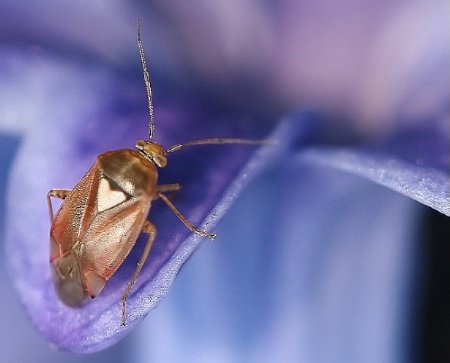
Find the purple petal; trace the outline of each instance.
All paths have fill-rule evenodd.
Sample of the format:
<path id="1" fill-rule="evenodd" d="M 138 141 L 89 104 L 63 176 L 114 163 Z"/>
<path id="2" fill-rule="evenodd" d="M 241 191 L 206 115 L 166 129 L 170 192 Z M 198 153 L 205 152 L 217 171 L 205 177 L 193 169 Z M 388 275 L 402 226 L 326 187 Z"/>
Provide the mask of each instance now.
<path id="1" fill-rule="evenodd" d="M 448 132 L 431 132 L 440 122 L 428 122 L 427 129 L 407 132 L 376 147 L 326 148 L 318 146 L 297 150 L 253 183 L 240 197 L 219 226 L 220 238 L 214 248 L 204 248 L 194 256 L 195 260 L 180 277 L 178 283 L 157 315 L 145 323 L 135 344 L 137 361 L 154 360 L 225 361 L 364 361 L 369 353 L 372 361 L 407 361 L 418 352 L 408 344 L 414 333 L 411 329 L 418 321 L 411 319 L 411 301 L 418 299 L 422 280 L 417 278 L 422 260 L 417 244 L 423 208 L 412 200 L 417 194 L 422 195 L 421 203 L 440 209 L 448 196 Z M 417 177 L 424 174 L 428 177 L 415 188 L 403 188 L 406 183 L 413 185 Z M 194 285 L 196 290 L 187 303 L 183 298 Z M 149 339 L 156 343 L 151 346 L 143 343 Z"/>
<path id="2" fill-rule="evenodd" d="M 274 168 L 255 180 L 230 209 L 218 229 L 218 242 L 209 248 L 205 246 L 194 255 L 188 269 L 184 270 L 163 306 L 146 322 L 135 345 L 137 361 L 181 361 L 288 361 L 332 361 L 353 362 L 364 361 L 370 352 L 371 361 L 402 361 L 408 351 L 407 341 L 410 325 L 407 302 L 417 287 L 415 276 L 415 240 L 419 227 L 420 205 L 409 198 L 363 178 L 353 172 L 343 171 L 309 158 L 309 154 L 323 150 L 316 146 L 308 151 L 300 149 L 292 153 Z M 330 159 L 339 154 L 340 150 L 326 154 Z M 364 163 L 351 165 L 357 171 Z M 190 292 L 188 302 L 184 297 Z M 155 344 L 145 344 L 149 340 Z"/>
<path id="3" fill-rule="evenodd" d="M 312 163 L 329 165 L 364 177 L 407 196 L 444 214 L 450 217 L 450 199 L 449 176 L 448 172 L 443 171 L 406 162 L 394 156 L 383 154 L 367 153 L 357 149 L 345 149 L 323 150 L 310 150 L 300 157 Z"/>
<path id="4" fill-rule="evenodd" d="M 450 170 L 450 130 L 444 118 L 434 122 L 429 122 L 424 129 L 410 131 L 403 137 L 398 136 L 378 147 L 364 148 L 341 148 L 311 149 L 301 154 L 299 158 L 315 165 L 328 165 L 366 178 L 400 193 L 434 209 L 450 217 L 450 184 L 449 180 Z"/>
<path id="5" fill-rule="evenodd" d="M 48 214 L 45 197 L 50 188 L 72 188 L 101 151 L 121 147 L 132 147 L 137 139 L 146 137 L 146 120 L 145 93 L 142 80 L 131 86 L 99 69 L 83 70 L 47 59 L 36 58 L 33 63 L 34 85 L 25 87 L 18 81 L 11 90 L 29 101 L 29 118 L 24 126 L 26 138 L 20 148 L 12 171 L 8 205 L 8 223 L 6 233 L 7 250 L 11 275 L 33 322 L 46 337 L 59 347 L 79 352 L 91 352 L 110 346 L 120 339 L 158 303 L 167 290 L 181 265 L 201 240 L 196 237 L 186 238 L 191 234 L 165 206 L 155 202 L 149 217 L 158 228 L 158 237 L 128 301 L 127 328 L 120 327 L 121 296 L 139 258 L 143 241 L 139 240 L 138 245 L 99 296 L 82 308 L 68 308 L 56 296 L 51 279 L 48 258 Z M 286 147 L 282 143 L 281 147 L 267 146 L 248 163 L 244 172 L 240 171 L 254 148 L 246 146 L 217 146 L 196 150 L 192 148 L 170 156 L 168 168 L 161 171 L 160 183 L 182 182 L 183 189 L 174 201 L 180 209 L 195 224 L 209 230 L 229 207 L 237 192 L 261 169 L 274 162 Z M 205 137 L 224 136 L 261 137 L 270 126 L 258 125 L 258 130 L 252 131 L 248 120 L 239 121 L 207 113 L 201 110 L 195 98 L 187 97 L 185 102 L 170 101 L 156 104 L 156 140 L 167 146 L 181 142 Z M 4 58 L 5 69 L 11 72 L 27 70 L 28 62 L 14 52 Z M 133 96 L 121 101 L 131 105 L 123 115 L 120 105 L 110 105 L 122 96 L 122 92 Z M 296 133 L 289 131 L 279 138 L 284 143 Z M 25 79 L 30 75 L 25 72 L 16 76 Z M 204 220 L 216 204 L 220 205 Z M 230 190 L 228 185 L 237 177 Z M 53 74 L 64 75 L 54 79 Z M 103 93 L 103 98 L 94 97 Z"/>
<path id="6" fill-rule="evenodd" d="M 137 60 L 133 70 L 126 69 L 134 57 L 134 17 L 145 15 L 158 55 L 155 62 L 171 73 L 170 78 L 183 85 L 191 83 L 179 74 L 195 75 L 197 90 L 262 113 L 313 102 L 341 121 L 330 130 L 354 128 L 365 136 L 388 136 L 397 127 L 407 128 L 426 117 L 448 109 L 448 23 L 445 3 L 430 7 L 427 1 L 411 4 L 369 2 L 363 6 L 350 3 L 345 7 L 332 1 L 325 7 L 289 0 L 278 3 L 218 3 L 207 7 L 200 1 L 174 6 L 172 2 L 152 4 L 138 9 L 113 2 L 98 12 L 99 3 L 63 4 L 51 0 L 43 13 L 30 2 L 5 1 L 0 12 L 0 28 L 6 43 L 1 51 L 9 52 L 8 46 L 19 40 L 21 53 L 0 58 L 2 127 L 23 139 L 10 179 L 7 237 L 10 272 L 35 320 L 52 342 L 80 351 L 105 348 L 122 334 L 102 336 L 100 323 L 94 328 L 88 322 L 79 329 L 81 338 L 95 328 L 100 333 L 84 340 L 60 333 L 88 310 L 71 315 L 55 301 L 48 276 L 47 219 L 44 196 L 51 187 L 72 187 L 100 152 L 119 147 L 131 147 L 136 139 L 146 137 L 145 97 L 140 84 L 123 80 L 133 73 L 139 74 Z M 299 280 L 305 289 L 285 298 L 278 289 L 267 295 L 271 276 L 261 275 L 250 285 L 263 287 L 255 300 L 275 296 L 274 310 L 262 310 L 269 334 L 255 342 L 258 360 L 269 357 L 269 352 L 280 361 L 291 348 L 309 350 L 310 354 L 296 354 L 308 361 L 321 357 L 328 362 L 340 354 L 361 349 L 359 355 L 342 357 L 343 361 L 364 359 L 368 354 L 397 348 L 398 334 L 375 334 L 380 320 L 364 321 L 369 316 L 383 319 L 382 332 L 397 329 L 395 314 L 372 314 L 380 305 L 377 296 L 387 296 L 392 305 L 399 301 L 395 284 L 405 283 L 396 274 L 396 263 L 406 262 L 402 249 L 410 239 L 411 200 L 357 177 L 368 178 L 448 214 L 448 150 L 443 164 L 431 162 L 434 152 L 421 156 L 366 146 L 362 148 L 311 149 L 279 162 L 287 167 L 282 198 L 271 201 L 274 206 L 286 205 L 287 216 L 272 207 L 270 217 L 257 236 L 267 238 L 277 217 L 291 234 L 280 233 L 271 247 L 268 262 L 279 252 L 277 272 L 285 267 L 290 274 L 277 274 L 277 284 L 288 286 Z M 161 177 L 166 182 L 181 181 L 185 187 L 176 204 L 195 222 L 200 224 L 214 206 L 233 190 L 232 180 L 241 178 L 242 167 L 252 151 L 237 149 L 200 154 L 209 159 L 201 161 L 193 150 L 171 157 L 169 168 Z M 255 119 L 247 122 L 205 111 L 203 103 L 190 88 L 182 96 L 157 86 L 157 135 L 165 145 L 202 136 L 245 136 L 240 132 L 249 128 L 247 136 L 254 136 Z M 177 238 L 173 244 L 155 247 L 155 262 L 147 273 L 152 276 L 169 260 L 176 268 L 188 252 L 185 229 L 169 230 L 179 222 L 163 207 L 155 203 L 150 219 L 161 226 L 159 240 Z M 365 287 L 369 303 L 362 307 L 339 292 L 354 291 L 351 277 L 365 276 L 357 286 Z M 322 177 L 331 179 L 320 189 L 300 171 L 292 181 L 288 176 L 303 167 L 319 168 L 325 166 Z M 132 261 L 121 269 L 106 293 L 115 302 L 132 269 Z M 386 263 L 366 266 L 352 253 L 356 246 Z M 353 191 L 362 189 L 362 201 L 369 204 L 377 202 L 378 229 L 373 227 L 365 206 Z M 344 315 L 329 307 L 327 291 L 335 291 L 344 303 L 336 306 L 349 307 Z M 374 297 L 370 278 L 380 271 L 385 273 L 381 293 Z M 106 328 L 112 330 L 107 303 L 95 300 L 94 314 L 103 311 Z M 329 230 L 339 232 L 344 226 L 348 243 L 341 250 L 337 232 L 322 239 L 313 237 Z M 237 318 L 241 305 L 232 305 L 223 320 L 239 319 L 245 329 L 247 321 Z M 63 58 L 74 54 L 88 63 L 85 70 Z M 311 283 L 317 274 L 329 282 L 320 291 Z M 382 218 L 392 207 L 402 226 Z M 289 311 L 310 320 L 296 326 Z M 178 260 L 169 259 L 179 243 L 184 243 Z M 228 274 L 231 252 L 226 259 L 216 257 L 227 267 L 219 273 Z M 250 267 L 259 259 L 242 259 L 239 266 Z M 369 248 L 364 249 L 365 236 L 368 230 L 373 234 Z M 293 311 L 298 296 L 311 299 Z M 298 244 L 298 237 L 310 233 L 310 243 Z M 98 58 L 109 66 L 89 64 L 89 57 Z M 348 260 L 355 267 L 353 273 L 339 276 L 339 271 L 348 271 Z M 252 239 L 248 238 L 231 239 L 242 246 Z M 349 320 L 357 330 L 340 329 Z M 327 170 L 329 165 L 356 175 Z M 325 255 L 333 264 L 326 263 L 315 265 Z M 45 312 L 64 311 L 57 319 Z M 259 135 L 265 135 L 269 128 L 262 123 Z M 116 303 L 110 315 L 116 320 L 118 312 Z M 210 295 L 200 301 L 202 308 L 209 303 Z M 242 346 L 244 339 L 235 339 L 233 347 Z M 289 253 L 294 245 L 299 247 L 299 254 Z M 309 267 L 304 276 L 297 272 L 304 266 Z M 266 192 L 277 195 L 280 185 Z M 356 204 L 347 215 L 349 200 Z M 206 308 L 201 313 L 214 320 Z M 273 265 L 263 264 L 266 274 Z M 131 311 L 136 317 L 147 311 Z M 279 296 L 286 304 L 275 305 Z M 38 269 L 23 269 L 41 263 Z M 238 153 L 242 163 L 234 163 Z M 121 69 L 108 69 L 111 63 Z M 254 215 L 260 215 L 258 203 Z M 138 248 L 130 261 L 139 255 Z M 55 58 L 47 54 L 56 50 Z M 236 212 L 239 222 L 243 213 Z M 329 223 L 340 217 L 334 226 Z"/>

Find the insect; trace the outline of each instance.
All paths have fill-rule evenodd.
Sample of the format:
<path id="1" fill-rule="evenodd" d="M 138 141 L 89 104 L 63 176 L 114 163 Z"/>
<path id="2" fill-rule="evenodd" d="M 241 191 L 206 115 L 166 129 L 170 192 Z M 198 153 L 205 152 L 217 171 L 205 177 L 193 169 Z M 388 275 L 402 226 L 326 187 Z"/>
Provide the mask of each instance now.
<path id="1" fill-rule="evenodd" d="M 165 193 L 178 191 L 181 187 L 179 183 L 158 185 L 158 168 L 166 167 L 168 154 L 175 152 L 186 146 L 210 144 L 264 144 L 266 140 L 256 140 L 217 138 L 198 140 L 175 145 L 165 150 L 162 145 L 152 141 L 154 133 L 154 115 L 151 83 L 140 34 L 140 23 L 137 19 L 137 42 L 147 95 L 149 112 L 149 141 L 140 140 L 135 144 L 136 150 L 124 149 L 109 151 L 98 156 L 94 164 L 73 189 L 53 189 L 48 192 L 47 199 L 51 224 L 50 233 L 50 260 L 55 288 L 60 298 L 66 305 L 74 307 L 83 305 L 88 300 L 98 295 L 123 262 L 134 246 L 138 237 L 142 233 L 148 236 L 145 247 L 138 263 L 122 295 L 122 326 L 126 321 L 126 301 L 137 278 L 150 252 L 157 233 L 157 227 L 147 219 L 153 199 L 161 199 L 190 231 L 214 240 L 215 235 L 195 227 L 177 209 Z M 56 215 L 53 214 L 52 197 L 59 198 L 63 200 Z"/>

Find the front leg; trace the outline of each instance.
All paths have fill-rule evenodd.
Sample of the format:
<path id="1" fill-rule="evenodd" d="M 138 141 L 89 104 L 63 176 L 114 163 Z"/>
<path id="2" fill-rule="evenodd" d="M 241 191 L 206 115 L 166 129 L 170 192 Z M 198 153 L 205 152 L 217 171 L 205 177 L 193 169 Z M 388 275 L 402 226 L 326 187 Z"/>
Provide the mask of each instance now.
<path id="1" fill-rule="evenodd" d="M 169 192 L 178 192 L 181 188 L 181 184 L 177 183 L 172 183 L 174 184 L 165 184 L 157 185 L 156 190 L 156 192 L 166 193 Z"/>
<path id="2" fill-rule="evenodd" d="M 166 204 L 172 211 L 189 230 L 199 235 L 209 238 L 213 241 L 216 237 L 216 234 L 212 234 L 200 229 L 196 227 L 185 217 L 182 214 L 168 198 L 159 190 L 156 191 L 157 198 L 158 198 L 165 202 Z"/>
<path id="3" fill-rule="evenodd" d="M 177 183 L 172 183 L 174 184 L 165 184 L 157 185 L 156 189 L 155 190 L 155 199 L 159 199 L 158 193 L 169 193 L 168 196 L 169 200 L 173 200 L 174 196 L 181 190 L 181 184 Z"/>
<path id="4" fill-rule="evenodd" d="M 51 225 L 53 222 L 54 217 L 52 204 L 51 199 L 51 197 L 55 197 L 57 198 L 64 199 L 70 194 L 71 190 L 63 189 L 51 189 L 47 194 L 47 198 L 49 213 Z"/>

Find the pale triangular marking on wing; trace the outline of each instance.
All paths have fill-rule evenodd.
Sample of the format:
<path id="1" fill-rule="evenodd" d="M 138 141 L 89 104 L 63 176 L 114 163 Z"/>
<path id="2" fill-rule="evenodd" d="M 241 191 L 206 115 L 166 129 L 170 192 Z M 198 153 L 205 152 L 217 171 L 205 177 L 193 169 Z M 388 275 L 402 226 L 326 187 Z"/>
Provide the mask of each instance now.
<path id="1" fill-rule="evenodd" d="M 127 196 L 123 191 L 111 188 L 109 181 L 105 178 L 101 178 L 99 183 L 98 194 L 98 212 L 101 212 L 105 210 L 109 209 L 122 203 L 127 200 Z"/>

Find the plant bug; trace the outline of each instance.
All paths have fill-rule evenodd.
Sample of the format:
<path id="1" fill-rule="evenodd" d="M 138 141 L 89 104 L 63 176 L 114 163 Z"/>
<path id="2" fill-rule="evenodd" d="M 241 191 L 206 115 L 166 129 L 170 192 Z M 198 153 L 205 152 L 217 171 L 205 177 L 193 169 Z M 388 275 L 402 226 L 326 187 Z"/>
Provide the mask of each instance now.
<path id="1" fill-rule="evenodd" d="M 158 169 L 167 166 L 167 155 L 187 146 L 210 144 L 247 144 L 251 145 L 269 143 L 271 141 L 221 138 L 203 139 L 175 145 L 165 150 L 162 145 L 152 141 L 154 133 L 154 115 L 151 83 L 140 34 L 140 23 L 137 19 L 137 42 L 147 95 L 149 111 L 149 141 L 139 140 L 135 145 L 137 150 L 123 149 L 106 152 L 98 156 L 94 164 L 72 190 L 53 189 L 48 192 L 47 199 L 51 224 L 50 233 L 50 259 L 55 287 L 60 298 L 66 305 L 74 307 L 82 305 L 91 298 L 95 297 L 101 292 L 109 278 L 116 272 L 132 249 L 141 233 L 148 235 L 144 250 L 122 296 L 122 325 L 126 323 L 126 301 L 137 278 L 150 252 L 157 233 L 157 228 L 147 218 L 153 200 L 162 199 L 190 231 L 214 240 L 216 234 L 211 234 L 192 225 L 178 210 L 164 193 L 181 190 L 179 183 L 158 185 Z M 56 215 L 53 215 L 52 196 L 63 200 Z"/>

